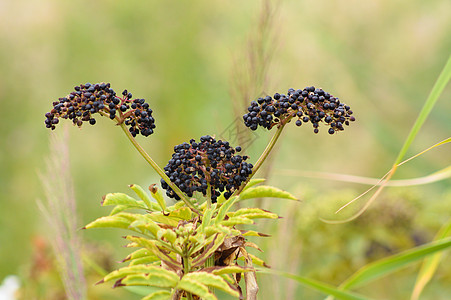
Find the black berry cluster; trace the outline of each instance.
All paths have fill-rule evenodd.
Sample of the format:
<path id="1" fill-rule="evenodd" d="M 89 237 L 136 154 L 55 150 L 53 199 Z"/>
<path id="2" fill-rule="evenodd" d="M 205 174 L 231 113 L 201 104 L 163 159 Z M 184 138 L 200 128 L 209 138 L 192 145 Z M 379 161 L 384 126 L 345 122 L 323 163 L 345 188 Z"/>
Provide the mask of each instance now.
<path id="1" fill-rule="evenodd" d="M 289 89 L 287 95 L 276 93 L 273 97 L 269 96 L 252 101 L 247 113 L 243 117 L 245 125 L 254 131 L 259 126 L 269 129 L 282 122 L 287 123 L 293 118 L 297 118 L 296 125 L 300 126 L 304 123 L 312 123 L 315 133 L 319 132 L 319 123 L 323 121 L 330 126 L 328 133 L 333 135 L 335 132 L 344 130 L 344 125 L 349 125 L 350 121 L 355 121 L 352 110 L 346 104 L 341 103 L 339 99 L 321 89 L 312 86 L 297 90 Z"/>
<path id="2" fill-rule="evenodd" d="M 47 128 L 55 129 L 55 125 L 59 123 L 59 118 L 70 119 L 76 125 L 80 127 L 84 122 L 88 122 L 92 125 L 96 124 L 96 119 L 92 116 L 97 113 L 108 116 L 111 119 L 118 117 L 120 123 L 125 122 L 129 127 L 130 133 L 134 136 L 140 133 L 145 136 L 151 135 L 155 126 L 155 121 L 152 115 L 152 110 L 144 99 L 132 99 L 132 94 L 124 90 L 121 97 L 116 95 L 116 92 L 110 87 L 110 83 L 102 83 L 94 84 L 86 83 L 79 86 L 75 86 L 74 91 L 67 96 L 59 99 L 53 103 L 53 109 L 49 112 L 45 114 L 46 118 L 45 123 Z"/>
<path id="3" fill-rule="evenodd" d="M 192 197 L 194 192 L 200 192 L 205 196 L 207 192 L 208 185 L 210 185 L 211 197 L 212 202 L 215 203 L 219 195 L 225 190 L 224 197 L 229 198 L 232 194 L 248 177 L 252 172 L 253 165 L 245 162 L 249 157 L 236 154 L 241 151 L 241 147 L 232 148 L 228 142 L 219 140 L 217 141 L 212 137 L 207 135 L 200 138 L 200 142 L 196 142 L 193 138 L 189 143 L 185 143 L 175 146 L 173 155 L 164 169 L 166 174 L 172 182 L 176 184 L 187 196 Z M 167 190 L 166 194 L 170 197 L 180 201 L 179 196 L 172 190 L 164 180 L 161 180 L 162 187 Z"/>

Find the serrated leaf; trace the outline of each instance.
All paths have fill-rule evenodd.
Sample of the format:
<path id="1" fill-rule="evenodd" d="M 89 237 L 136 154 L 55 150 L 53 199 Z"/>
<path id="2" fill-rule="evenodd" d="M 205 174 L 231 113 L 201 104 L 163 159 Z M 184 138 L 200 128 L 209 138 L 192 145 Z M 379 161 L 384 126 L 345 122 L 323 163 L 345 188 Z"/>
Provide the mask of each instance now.
<path id="1" fill-rule="evenodd" d="M 122 262 L 125 262 L 130 260 L 139 258 L 147 256 L 151 254 L 149 250 L 144 248 L 143 248 L 135 251 L 128 255 Z"/>
<path id="2" fill-rule="evenodd" d="M 121 280 L 121 284 L 128 285 L 148 286 L 152 286 L 164 288 L 174 288 L 177 284 L 180 278 L 173 272 L 160 268 L 158 269 L 163 270 L 167 272 L 150 273 L 145 275 L 143 274 L 131 275 L 127 276 Z"/>
<path id="3" fill-rule="evenodd" d="M 192 294 L 199 296 L 201 299 L 206 300 L 217 300 L 216 296 L 209 291 L 208 287 L 201 283 L 197 281 L 190 279 L 185 279 L 185 275 L 180 282 L 178 284 L 176 288 L 184 290 Z"/>
<path id="4" fill-rule="evenodd" d="M 216 217 L 215 218 L 215 223 L 218 224 L 223 220 L 233 204 L 238 200 L 238 197 L 230 197 L 227 201 L 222 204 L 218 211 L 218 213 Z"/>
<path id="5" fill-rule="evenodd" d="M 252 271 L 256 271 L 254 269 L 240 266 L 238 265 L 234 265 L 230 266 L 216 266 L 204 268 L 201 271 L 209 273 L 212 273 L 216 275 L 231 274 L 248 272 Z"/>
<path id="6" fill-rule="evenodd" d="M 162 276 L 170 282 L 172 282 L 174 286 L 177 282 L 179 277 L 176 273 L 156 266 L 137 265 L 135 266 L 130 266 L 121 268 L 110 273 L 103 278 L 103 282 L 106 282 L 123 278 L 127 276 L 136 274 L 147 275 L 151 274 L 157 276 Z"/>
<path id="7" fill-rule="evenodd" d="M 145 204 L 149 210 L 154 211 L 158 211 L 160 210 L 158 205 L 156 203 L 152 202 L 150 198 L 143 188 L 140 186 L 136 184 L 131 184 L 129 186 Z"/>
<path id="8" fill-rule="evenodd" d="M 205 230 L 205 234 L 207 237 L 211 237 L 213 235 L 217 233 L 223 233 L 227 235 L 232 234 L 234 233 L 232 229 L 223 225 L 219 224 L 220 225 L 216 225 L 208 226 Z"/>
<path id="9" fill-rule="evenodd" d="M 211 222 L 211 220 L 213 213 L 216 209 L 217 203 L 214 203 L 211 208 L 206 209 L 202 217 L 201 221 L 201 225 L 197 228 L 197 232 L 202 233 L 204 233 L 207 226 L 209 226 Z"/>
<path id="10" fill-rule="evenodd" d="M 245 217 L 234 217 L 230 218 L 221 222 L 220 224 L 224 226 L 232 227 L 232 226 L 244 224 L 254 224 L 254 222 L 252 220 Z"/>
<path id="11" fill-rule="evenodd" d="M 135 251 L 130 254 L 124 259 L 120 262 L 126 262 L 131 260 L 140 258 L 149 256 L 153 254 L 147 249 L 143 248 Z"/>
<path id="12" fill-rule="evenodd" d="M 98 228 L 119 228 L 128 229 L 130 224 L 134 221 L 132 220 L 131 220 L 122 213 L 119 214 L 111 216 L 105 216 L 97 219 L 90 223 L 84 227 L 85 229 Z"/>
<path id="13" fill-rule="evenodd" d="M 264 218 L 277 219 L 278 215 L 268 211 L 258 208 L 242 208 L 237 211 L 233 212 L 229 212 L 227 215 L 232 218 L 235 217 L 244 217 L 249 219 Z"/>
<path id="14" fill-rule="evenodd" d="M 111 211 L 109 215 L 111 216 L 119 213 L 129 209 L 130 209 L 134 208 L 126 205 L 118 205 L 114 207 L 112 211 Z"/>
<path id="15" fill-rule="evenodd" d="M 258 232 L 251 230 L 241 230 L 241 234 L 244 236 L 251 236 L 266 237 L 270 237 L 271 235 L 266 234 Z"/>
<path id="16" fill-rule="evenodd" d="M 166 203 L 163 196 L 161 190 L 155 185 L 153 185 L 149 187 L 149 191 L 151 192 L 151 196 L 156 200 L 160 207 L 162 211 L 165 211 L 166 209 Z"/>
<path id="17" fill-rule="evenodd" d="M 182 207 L 182 208 L 170 212 L 169 217 L 172 218 L 177 221 L 184 220 L 188 221 L 191 220 L 192 214 L 192 212 L 190 208 L 186 207 Z"/>
<path id="18" fill-rule="evenodd" d="M 160 232 L 164 230 L 155 222 L 149 217 L 149 215 L 134 214 L 133 216 L 135 219 L 129 226 L 130 229 L 137 229 L 141 230 L 142 233 L 147 234 L 151 234 L 153 238 L 154 238 L 158 237 Z"/>
<path id="19" fill-rule="evenodd" d="M 269 268 L 271 267 L 263 261 L 263 260 L 256 256 L 250 253 L 247 253 L 248 256 L 252 259 L 252 263 L 259 266 Z"/>
<path id="20" fill-rule="evenodd" d="M 265 181 L 266 181 L 266 179 L 260 178 L 261 179 L 255 178 L 257 179 L 251 179 L 246 185 L 243 189 L 243 191 L 247 190 L 248 189 Z"/>
<path id="21" fill-rule="evenodd" d="M 159 212 L 155 212 L 147 215 L 145 216 L 152 220 L 156 222 L 160 223 L 173 227 L 177 227 L 179 221 L 178 217 L 176 220 L 175 218 L 164 215 L 163 214 Z"/>
<path id="22" fill-rule="evenodd" d="M 294 200 L 298 201 L 298 199 L 290 193 L 282 190 L 278 188 L 270 186 L 262 185 L 263 186 L 254 187 L 250 188 L 245 191 L 241 192 L 239 196 L 239 201 L 255 198 L 262 198 L 266 197 L 286 199 Z"/>
<path id="23" fill-rule="evenodd" d="M 165 245 L 161 245 L 161 243 L 157 241 L 153 240 L 149 240 L 145 238 L 133 236 L 126 236 L 125 238 L 130 241 L 135 242 L 142 247 L 144 247 L 149 250 L 156 256 L 161 260 L 163 261 L 169 266 L 174 269 L 181 269 L 182 267 L 180 263 L 176 261 L 175 257 L 175 253 L 181 254 L 181 251 L 178 251 L 175 247 L 172 249 L 170 249 L 172 252 L 168 254 L 160 250 L 160 248 L 156 245 L 158 244 L 162 246 L 166 246 Z"/>
<path id="24" fill-rule="evenodd" d="M 199 266 L 203 264 L 219 247 L 224 242 L 225 236 L 224 234 L 217 234 L 214 238 L 211 243 L 208 244 L 205 248 L 204 252 L 203 252 L 194 259 L 192 263 L 192 266 Z"/>
<path id="25" fill-rule="evenodd" d="M 142 297 L 150 294 L 157 291 L 161 291 L 162 289 L 157 287 L 143 286 L 123 286 L 124 289 L 136 295 L 138 295 Z"/>
<path id="26" fill-rule="evenodd" d="M 150 255 L 148 256 L 131 260 L 129 264 L 129 266 L 142 265 L 155 265 L 155 263 L 161 264 L 161 260 L 156 256 L 154 255 Z"/>
<path id="27" fill-rule="evenodd" d="M 128 194 L 120 193 L 109 193 L 103 197 L 102 202 L 101 201 L 102 206 L 121 205 L 134 206 L 138 206 L 146 208 L 143 204 L 143 201 L 138 200 L 127 195 Z"/>
<path id="28" fill-rule="evenodd" d="M 185 279 L 193 280 L 201 283 L 209 287 L 216 288 L 221 290 L 235 297 L 239 297 L 239 292 L 236 290 L 232 289 L 226 281 L 219 276 L 214 274 L 200 271 L 201 272 L 194 272 L 186 274 L 182 279 L 182 281 Z"/>
<path id="29" fill-rule="evenodd" d="M 162 290 L 164 291 L 158 291 L 148 295 L 145 297 L 141 299 L 143 300 L 167 300 L 171 299 L 171 292 Z"/>

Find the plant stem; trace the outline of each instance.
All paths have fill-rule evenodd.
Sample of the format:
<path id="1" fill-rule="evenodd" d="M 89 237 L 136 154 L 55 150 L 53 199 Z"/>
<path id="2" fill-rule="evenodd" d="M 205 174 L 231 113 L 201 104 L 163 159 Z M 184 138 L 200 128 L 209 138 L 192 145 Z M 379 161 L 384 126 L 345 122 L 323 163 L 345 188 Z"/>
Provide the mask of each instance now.
<path id="1" fill-rule="evenodd" d="M 207 181 L 207 188 L 206 195 L 207 207 L 210 208 L 211 208 L 211 202 L 212 204 L 211 197 L 211 187 L 210 182 Z"/>
<path id="2" fill-rule="evenodd" d="M 272 150 L 281 134 L 283 129 L 286 124 L 286 122 L 282 122 L 284 123 L 280 123 L 280 125 L 277 129 L 274 135 L 270 141 L 254 166 L 251 174 L 248 178 L 241 186 L 238 190 L 234 192 L 232 196 L 238 195 L 257 172 Z"/>
<path id="3" fill-rule="evenodd" d="M 159 166 L 153 160 L 140 145 L 132 135 L 126 127 L 124 123 L 119 123 L 120 126 L 130 141 L 135 147 L 138 151 L 151 166 L 172 189 L 184 202 L 187 206 L 195 212 L 199 214 L 198 210 L 194 206 L 190 201 L 178 187 L 173 183 Z"/>
<path id="4" fill-rule="evenodd" d="M 189 255 L 185 253 L 188 252 L 184 250 L 185 254 L 183 257 L 184 275 L 188 274 L 190 271 L 189 259 Z M 193 298 L 192 294 L 186 291 L 185 291 L 187 299 L 189 300 L 193 300 Z"/>

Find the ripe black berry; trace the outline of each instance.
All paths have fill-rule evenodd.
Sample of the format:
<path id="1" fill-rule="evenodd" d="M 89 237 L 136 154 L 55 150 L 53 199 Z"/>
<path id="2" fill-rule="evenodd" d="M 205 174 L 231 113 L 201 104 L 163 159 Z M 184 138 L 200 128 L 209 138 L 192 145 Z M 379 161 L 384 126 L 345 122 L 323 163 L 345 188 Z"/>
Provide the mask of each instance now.
<path id="1" fill-rule="evenodd" d="M 55 129 L 55 125 L 59 123 L 59 118 L 70 119 L 76 126 L 82 126 L 83 122 L 88 122 L 93 126 L 97 121 L 91 116 L 96 113 L 107 116 L 111 119 L 118 118 L 118 122 L 123 122 L 130 127 L 129 130 L 133 137 L 140 133 L 145 136 L 151 135 L 155 126 L 155 121 L 152 115 L 152 111 L 144 99 L 137 99 L 131 100 L 132 94 L 125 90 L 123 93 L 124 98 L 117 97 L 113 89 L 111 89 L 109 83 L 103 83 L 93 84 L 87 83 L 75 87 L 73 92 L 63 98 L 59 98 L 58 101 L 53 102 L 53 109 L 49 112 L 45 114 L 46 119 L 45 122 L 47 128 Z"/>
<path id="2" fill-rule="evenodd" d="M 232 148 L 228 142 L 220 140 L 216 141 L 213 137 L 207 135 L 200 138 L 200 142 L 196 142 L 193 138 L 189 143 L 185 143 L 175 146 L 173 155 L 164 169 L 166 174 L 188 197 L 192 197 L 194 192 L 200 192 L 206 197 L 208 185 L 210 185 L 211 200 L 214 203 L 219 195 L 225 191 L 224 196 L 228 199 L 235 190 L 239 188 L 252 172 L 253 165 L 245 162 L 249 158 L 246 156 L 241 156 L 235 153 L 241 151 L 241 147 Z M 164 180 L 161 180 L 162 187 L 167 190 L 166 194 L 170 197 L 180 201 L 179 196 L 172 190 Z"/>
<path id="3" fill-rule="evenodd" d="M 329 133 L 333 133 L 344 130 L 343 124 L 347 125 L 355 119 L 349 106 L 340 102 L 340 100 L 321 89 L 312 86 L 299 90 L 289 89 L 286 95 L 284 94 L 275 93 L 273 98 L 269 96 L 251 102 L 251 106 L 248 109 L 249 113 L 245 114 L 243 118 L 245 125 L 252 130 L 256 130 L 260 126 L 269 130 L 275 126 L 279 126 L 281 123 L 286 124 L 293 118 L 297 118 L 296 125 L 301 126 L 302 122 L 307 123 L 312 123 L 315 133 L 319 132 L 319 123 L 323 121 L 330 125 Z"/>

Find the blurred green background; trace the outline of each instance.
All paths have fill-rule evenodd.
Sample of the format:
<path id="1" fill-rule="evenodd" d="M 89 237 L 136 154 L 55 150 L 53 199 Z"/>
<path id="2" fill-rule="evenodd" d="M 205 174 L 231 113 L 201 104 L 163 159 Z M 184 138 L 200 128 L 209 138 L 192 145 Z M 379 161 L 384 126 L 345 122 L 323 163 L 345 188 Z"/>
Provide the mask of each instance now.
<path id="1" fill-rule="evenodd" d="M 292 204 L 279 200 L 265 200 L 258 204 L 281 214 L 285 218 L 260 225 L 259 230 L 274 235 L 262 244 L 266 261 L 275 268 L 338 284 L 365 263 L 430 240 L 451 212 L 451 179 L 424 186 L 387 189 L 370 210 L 355 222 L 338 226 L 324 224 L 317 217 L 330 216 L 341 205 L 365 190 L 366 186 L 292 176 L 286 170 L 317 171 L 379 177 L 389 169 L 451 51 L 451 2 L 447 0 L 303 1 L 286 0 L 270 2 L 273 10 L 271 30 L 273 38 L 266 41 L 273 54 L 266 73 L 267 84 L 251 96 L 249 101 L 261 95 L 314 85 L 324 88 L 351 106 L 358 120 L 344 132 L 330 137 L 324 129 L 314 136 L 311 128 L 287 127 L 270 164 L 269 183 L 288 190 L 304 201 Z M 154 111 L 157 126 L 156 133 L 147 139 L 139 136 L 138 140 L 159 164 L 164 166 L 171 155 L 173 146 L 205 134 L 220 136 L 237 118 L 232 107 L 242 103 L 233 97 L 236 87 L 231 79 L 240 78 L 233 66 L 235 61 L 246 60 L 249 42 L 258 30 L 263 1 L 112 1 L 0 0 L 0 281 L 10 273 L 26 277 L 33 263 L 37 239 L 50 240 L 48 224 L 35 203 L 45 195 L 37 174 L 43 171 L 49 152 L 49 132 L 44 125 L 44 114 L 51 109 L 51 102 L 69 93 L 76 84 L 108 81 L 117 92 L 127 88 L 135 97 L 146 98 Z M 127 184 L 135 183 L 145 186 L 160 180 L 110 120 L 103 119 L 95 126 L 69 127 L 71 157 L 70 161 L 81 226 L 108 212 L 100 204 L 101 196 L 109 192 L 128 192 Z M 412 155 L 451 135 L 451 88 L 448 85 L 408 153 Z M 405 299 L 414 282 L 416 268 L 393 276 L 358 291 L 380 299 Z M 400 168 L 395 178 L 412 178 L 427 175 L 450 164 L 451 150 L 445 145 Z M 260 298 L 265 299 L 322 299 L 321 295 L 309 291 L 283 279 L 261 277 Z M 115 230 L 79 232 L 85 242 L 109 251 L 113 265 L 127 254 L 120 236 Z M 441 266 L 434 282 L 425 290 L 425 299 L 445 299 L 451 292 L 451 273 Z M 258 130 L 255 141 L 245 150 L 255 162 L 270 138 L 270 133 Z M 103 289 L 92 285 L 100 278 L 94 276 L 88 280 L 89 289 Z M 355 211 L 362 202 L 347 211 Z"/>

